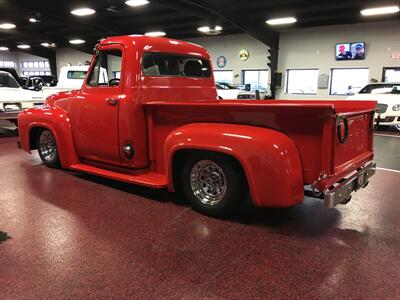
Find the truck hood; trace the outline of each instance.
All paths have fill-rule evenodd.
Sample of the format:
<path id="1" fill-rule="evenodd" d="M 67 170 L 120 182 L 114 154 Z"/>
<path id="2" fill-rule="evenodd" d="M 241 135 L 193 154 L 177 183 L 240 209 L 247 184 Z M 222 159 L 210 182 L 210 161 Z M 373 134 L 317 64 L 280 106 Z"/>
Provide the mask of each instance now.
<path id="1" fill-rule="evenodd" d="M 66 105 L 68 102 L 70 97 L 73 97 L 77 95 L 77 94 L 80 90 L 78 89 L 76 90 L 66 91 L 60 92 L 53 94 L 46 98 L 45 105 L 50 106 L 55 105 L 65 109 Z"/>
<path id="2" fill-rule="evenodd" d="M 44 93 L 40 92 L 33 91 L 27 90 L 21 88 L 17 88 L 1 87 L 0 90 L 0 102 L 29 102 L 36 101 L 40 102 L 45 100 L 45 96 Z"/>

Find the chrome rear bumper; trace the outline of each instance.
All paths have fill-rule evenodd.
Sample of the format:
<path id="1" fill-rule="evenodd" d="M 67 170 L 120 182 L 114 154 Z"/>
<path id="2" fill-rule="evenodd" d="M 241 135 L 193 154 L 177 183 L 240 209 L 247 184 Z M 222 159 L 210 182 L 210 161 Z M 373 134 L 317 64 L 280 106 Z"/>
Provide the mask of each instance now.
<path id="1" fill-rule="evenodd" d="M 323 194 L 324 203 L 327 208 L 332 208 L 341 203 L 347 203 L 350 199 L 352 193 L 362 188 L 367 186 L 369 182 L 369 178 L 375 174 L 376 170 L 376 163 L 369 161 L 366 165 L 362 167 L 354 173 L 349 177 L 345 179 L 338 183 L 330 189 L 326 190 Z"/>

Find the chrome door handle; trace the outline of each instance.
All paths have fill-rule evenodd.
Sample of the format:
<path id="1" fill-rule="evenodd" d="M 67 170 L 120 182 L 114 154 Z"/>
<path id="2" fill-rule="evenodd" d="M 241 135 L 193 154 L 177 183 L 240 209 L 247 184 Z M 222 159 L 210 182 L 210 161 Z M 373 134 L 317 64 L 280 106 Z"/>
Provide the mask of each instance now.
<path id="1" fill-rule="evenodd" d="M 106 100 L 107 104 L 112 105 L 110 106 L 114 106 L 118 104 L 118 99 L 116 98 L 107 98 Z"/>

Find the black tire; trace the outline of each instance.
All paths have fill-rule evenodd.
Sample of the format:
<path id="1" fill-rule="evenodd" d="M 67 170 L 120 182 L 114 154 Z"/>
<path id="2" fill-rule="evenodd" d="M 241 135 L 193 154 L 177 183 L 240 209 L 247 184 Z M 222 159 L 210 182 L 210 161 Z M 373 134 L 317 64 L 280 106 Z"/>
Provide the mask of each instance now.
<path id="1" fill-rule="evenodd" d="M 214 217 L 226 217 L 232 215 L 243 202 L 247 199 L 248 193 L 247 181 L 241 167 L 237 161 L 232 158 L 217 153 L 207 152 L 199 152 L 188 157 L 184 164 L 181 180 L 182 188 L 183 192 L 191 205 L 194 209 L 206 215 Z"/>
<path id="2" fill-rule="evenodd" d="M 42 161 L 47 167 L 56 168 L 60 167 L 59 155 L 56 140 L 52 132 L 47 129 L 39 131 L 36 137 L 36 144 L 39 155 Z"/>

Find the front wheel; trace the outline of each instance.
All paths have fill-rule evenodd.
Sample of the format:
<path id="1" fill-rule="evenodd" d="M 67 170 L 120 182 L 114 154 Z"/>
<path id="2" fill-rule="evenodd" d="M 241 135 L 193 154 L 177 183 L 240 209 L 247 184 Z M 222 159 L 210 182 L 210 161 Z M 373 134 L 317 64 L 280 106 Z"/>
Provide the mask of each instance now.
<path id="1" fill-rule="evenodd" d="M 60 164 L 58 150 L 56 140 L 52 132 L 47 129 L 43 129 L 37 136 L 36 143 L 39 155 L 42 161 L 45 165 L 49 167 L 56 168 L 60 167 Z"/>
<path id="2" fill-rule="evenodd" d="M 192 156 L 188 159 L 184 165 L 182 175 L 182 188 L 188 200 L 194 209 L 206 215 L 214 217 L 224 217 L 232 214 L 247 197 L 248 192 L 246 179 L 238 162 L 231 158 L 217 153 L 200 153 Z"/>
<path id="3" fill-rule="evenodd" d="M 400 131 L 400 124 L 396 124 L 398 125 L 394 125 L 393 127 L 395 131 Z"/>

